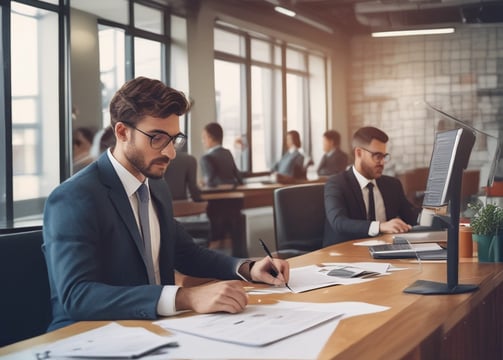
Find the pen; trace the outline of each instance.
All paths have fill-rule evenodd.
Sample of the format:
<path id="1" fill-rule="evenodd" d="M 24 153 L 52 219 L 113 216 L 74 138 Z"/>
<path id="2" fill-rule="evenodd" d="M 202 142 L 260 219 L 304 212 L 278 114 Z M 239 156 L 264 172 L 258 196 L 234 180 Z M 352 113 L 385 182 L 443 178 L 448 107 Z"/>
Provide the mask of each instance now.
<path id="1" fill-rule="evenodd" d="M 264 250 L 269 258 L 272 260 L 273 258 L 271 253 L 266 245 L 260 237 L 259 240 L 259 241 Z M 273 262 L 271 260 L 271 267 L 272 267 L 270 272 L 272 276 L 276 278 L 279 274 L 279 272 L 276 268 Z M 287 282 L 285 282 L 285 285 L 292 293 L 293 291 L 289 286 Z"/>

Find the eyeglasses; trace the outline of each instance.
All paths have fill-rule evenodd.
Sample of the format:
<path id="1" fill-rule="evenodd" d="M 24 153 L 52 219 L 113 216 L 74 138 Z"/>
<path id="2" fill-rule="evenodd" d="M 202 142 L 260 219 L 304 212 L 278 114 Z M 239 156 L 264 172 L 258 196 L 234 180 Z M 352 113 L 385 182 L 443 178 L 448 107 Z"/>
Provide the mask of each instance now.
<path id="1" fill-rule="evenodd" d="M 384 160 L 386 162 L 390 160 L 391 156 L 389 153 L 375 152 L 373 152 L 369 150 L 362 147 L 360 148 L 371 154 L 372 159 L 376 162 L 380 162 Z"/>
<path id="2" fill-rule="evenodd" d="M 153 149 L 158 150 L 164 149 L 166 147 L 173 141 L 174 149 L 178 150 L 183 147 L 186 142 L 187 136 L 181 132 L 173 136 L 166 133 L 157 133 L 154 135 L 149 134 L 139 129 L 133 125 L 126 122 L 122 122 L 126 125 L 138 131 L 146 136 L 150 138 L 150 144 Z"/>

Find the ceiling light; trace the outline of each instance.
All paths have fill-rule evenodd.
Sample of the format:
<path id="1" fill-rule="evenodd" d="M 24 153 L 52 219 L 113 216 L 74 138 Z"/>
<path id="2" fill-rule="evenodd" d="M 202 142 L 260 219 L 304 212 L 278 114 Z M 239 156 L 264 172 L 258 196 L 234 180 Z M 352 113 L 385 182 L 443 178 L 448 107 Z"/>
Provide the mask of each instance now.
<path id="1" fill-rule="evenodd" d="M 407 36 L 424 35 L 428 35 L 445 34 L 454 33 L 455 29 L 451 27 L 452 28 L 445 28 L 427 29 L 405 30 L 395 31 L 391 31 L 373 32 L 371 37 L 388 37 Z"/>
<path id="2" fill-rule="evenodd" d="M 296 15 L 297 14 L 293 11 L 289 9 L 279 6 L 275 6 L 274 9 L 275 11 L 287 16 L 291 17 L 295 17 Z"/>

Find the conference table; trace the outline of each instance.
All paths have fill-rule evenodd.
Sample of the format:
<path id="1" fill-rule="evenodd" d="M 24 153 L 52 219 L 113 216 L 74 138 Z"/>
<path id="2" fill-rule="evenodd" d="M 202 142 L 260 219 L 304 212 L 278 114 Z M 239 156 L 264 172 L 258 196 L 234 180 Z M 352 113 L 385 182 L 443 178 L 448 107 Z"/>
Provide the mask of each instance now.
<path id="1" fill-rule="evenodd" d="M 402 291 L 418 279 L 446 282 L 446 262 L 423 262 L 419 264 L 412 259 L 372 260 L 366 247 L 354 246 L 355 240 L 325 248 L 288 260 L 292 267 L 331 262 L 385 261 L 404 269 L 362 284 L 332 286 L 295 294 L 291 293 L 250 295 L 250 303 L 271 303 L 281 300 L 328 303 L 332 302 L 355 301 L 390 307 L 387 311 L 353 317 L 342 320 L 318 354 L 319 359 L 503 359 L 503 263 L 478 263 L 475 258 L 461 258 L 459 264 L 459 284 L 476 284 L 479 288 L 474 292 L 452 295 L 423 295 L 407 294 Z M 40 344 L 49 343 L 106 324 L 102 321 L 82 321 L 56 331 L 1 348 L 0 355 L 21 351 Z M 142 326 L 159 334 L 168 334 L 150 321 L 118 321 L 124 325 Z M 385 236 L 381 239 L 391 240 L 390 236 Z"/>

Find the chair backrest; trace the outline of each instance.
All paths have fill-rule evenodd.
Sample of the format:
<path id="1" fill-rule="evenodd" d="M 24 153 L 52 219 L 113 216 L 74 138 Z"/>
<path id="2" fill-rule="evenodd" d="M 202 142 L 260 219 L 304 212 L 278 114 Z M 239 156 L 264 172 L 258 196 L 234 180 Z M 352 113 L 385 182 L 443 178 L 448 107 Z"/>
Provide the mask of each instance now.
<path id="1" fill-rule="evenodd" d="M 289 257 L 287 256 L 282 256 L 281 252 L 290 252 L 292 256 L 322 248 L 325 218 L 324 203 L 324 183 L 315 183 L 309 184 L 295 185 L 281 188 L 274 190 L 274 224 L 277 250 L 280 257 Z"/>
<path id="2" fill-rule="evenodd" d="M 47 269 L 41 246 L 43 241 L 42 230 L 31 231 L 0 235 L 0 286 L 2 293 L 0 297 L 0 347 L 31 337 L 45 333 L 52 317 L 50 298 L 50 293 Z"/>

